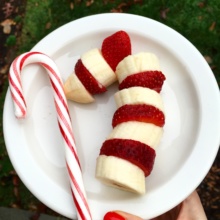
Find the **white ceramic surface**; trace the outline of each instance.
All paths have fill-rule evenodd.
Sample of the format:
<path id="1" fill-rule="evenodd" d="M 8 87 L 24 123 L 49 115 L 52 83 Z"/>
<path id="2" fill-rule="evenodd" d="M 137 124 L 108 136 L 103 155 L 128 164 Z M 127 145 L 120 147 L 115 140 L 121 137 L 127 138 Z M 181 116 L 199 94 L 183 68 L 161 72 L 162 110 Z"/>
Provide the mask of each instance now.
<path id="1" fill-rule="evenodd" d="M 100 48 L 103 39 L 119 30 L 124 30 L 130 35 L 132 43 L 133 53 L 147 51 L 155 53 L 159 58 L 162 70 L 167 78 L 161 93 L 165 104 L 166 120 L 163 137 L 157 152 L 156 162 L 152 173 L 146 180 L 147 193 L 143 196 L 139 196 L 102 185 L 94 176 L 96 159 L 103 142 L 111 130 L 111 120 L 116 107 L 114 102 L 113 95 L 117 90 L 117 84 L 110 86 L 105 94 L 96 96 L 96 102 L 91 104 L 80 104 L 69 102 L 69 107 L 73 125 L 75 137 L 82 166 L 84 180 L 89 202 L 94 220 L 101 220 L 104 214 L 108 211 L 117 209 L 126 211 L 148 219 L 161 214 L 178 204 L 184 199 L 199 185 L 212 165 L 218 149 L 220 140 L 220 101 L 218 87 L 212 72 L 206 62 L 198 51 L 191 43 L 178 33 L 166 26 L 153 20 L 139 16 L 124 14 L 102 14 L 83 18 L 69 23 L 54 31 L 39 42 L 32 50 L 44 52 L 55 60 L 62 74 L 64 81 L 72 72 L 76 61 L 82 53 L 96 47 Z M 50 208 L 61 214 L 70 218 L 75 218 L 76 214 L 69 187 L 65 166 L 62 140 L 58 128 L 50 84 L 43 68 L 38 65 L 29 65 L 22 71 L 22 79 L 24 91 L 28 107 L 28 117 L 23 120 L 18 120 L 14 117 L 11 96 L 7 93 L 4 109 L 4 133 L 7 149 L 11 160 L 19 176 L 32 193 Z"/>

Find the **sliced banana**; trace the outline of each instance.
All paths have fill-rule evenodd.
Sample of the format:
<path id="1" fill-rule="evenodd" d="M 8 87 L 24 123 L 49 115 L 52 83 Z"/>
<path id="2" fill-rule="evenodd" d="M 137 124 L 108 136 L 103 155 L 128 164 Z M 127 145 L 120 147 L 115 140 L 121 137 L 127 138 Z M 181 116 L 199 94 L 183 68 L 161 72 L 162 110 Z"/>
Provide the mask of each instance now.
<path id="1" fill-rule="evenodd" d="M 72 100 L 76 102 L 83 103 L 90 103 L 94 101 L 94 99 L 90 93 L 89 93 L 81 82 L 75 74 L 76 73 L 74 73 L 69 76 L 64 85 L 64 91 L 67 98 L 67 99 Z"/>
<path id="2" fill-rule="evenodd" d="M 107 140 L 116 138 L 123 139 L 129 139 L 142 142 L 143 143 L 153 148 L 155 150 L 158 145 L 160 140 L 163 133 L 163 128 L 150 123 L 135 121 L 127 121 L 129 122 L 124 122 L 119 124 L 115 127 L 114 128 L 107 138 Z"/>
<path id="3" fill-rule="evenodd" d="M 109 65 L 105 60 L 102 55 L 100 50 L 96 48 L 84 53 L 81 57 L 81 59 L 83 64 L 86 68 L 94 77 L 99 83 L 106 87 L 110 85 L 116 81 L 117 79 L 115 72 L 113 71 Z"/>
<path id="4" fill-rule="evenodd" d="M 140 194 L 145 194 L 145 176 L 143 170 L 126 160 L 112 156 L 98 155 L 96 167 L 96 177 L 106 184 L 124 190 L 126 190 Z M 119 138 L 120 139 L 128 139 L 141 142 L 156 150 L 157 147 L 161 139 L 163 132 L 163 128 L 155 125 L 156 124 L 137 121 L 126 121 L 115 126 L 107 138 L 107 140 Z M 148 88 L 140 87 L 133 87 L 122 90 L 114 94 L 115 101 L 118 108 L 124 105 L 145 104 L 153 106 L 164 112 L 164 107 L 162 99 L 159 93 Z M 153 71 L 155 70 L 160 71 L 160 67 L 158 59 L 154 54 L 145 52 L 134 55 L 128 56 L 121 61 L 116 68 L 116 74 L 120 83 L 129 75 L 146 71 Z"/>
<path id="5" fill-rule="evenodd" d="M 142 52 L 135 55 L 130 55 L 126 57 L 120 62 L 119 63 L 116 68 L 116 75 L 118 79 L 119 83 L 120 83 L 128 76 L 133 74 L 151 70 L 152 71 L 156 70 L 160 71 L 160 67 L 158 58 L 153 54 L 151 53 Z"/>
<path id="6" fill-rule="evenodd" d="M 129 104 L 144 104 L 151 105 L 157 108 L 163 112 L 164 114 L 164 108 L 163 101 L 160 94 L 157 92 L 153 90 L 147 88 L 141 87 L 132 87 L 130 88 L 121 90 L 121 91 L 116 92 L 114 96 L 116 104 L 118 108 L 124 105 Z"/>
<path id="7" fill-rule="evenodd" d="M 133 192 L 140 194 L 144 194 L 145 192 L 145 177 L 144 173 L 138 166 L 134 165 L 128 161 L 114 156 L 109 156 L 101 155 L 97 158 L 96 169 L 96 178 L 98 179 L 105 184 L 120 189 Z"/>
<path id="8" fill-rule="evenodd" d="M 100 84 L 106 87 L 110 85 L 115 82 L 117 78 L 115 73 L 108 64 L 103 57 L 100 50 L 96 48 L 91 50 L 90 50 L 82 55 L 81 58 L 82 63 L 85 67 L 97 81 Z M 94 99 L 90 93 L 89 93 L 81 82 L 75 74 L 76 73 L 74 73 L 69 76 L 64 85 L 64 89 L 67 99 L 69 99 L 76 102 L 83 103 L 89 103 L 94 101 Z"/>

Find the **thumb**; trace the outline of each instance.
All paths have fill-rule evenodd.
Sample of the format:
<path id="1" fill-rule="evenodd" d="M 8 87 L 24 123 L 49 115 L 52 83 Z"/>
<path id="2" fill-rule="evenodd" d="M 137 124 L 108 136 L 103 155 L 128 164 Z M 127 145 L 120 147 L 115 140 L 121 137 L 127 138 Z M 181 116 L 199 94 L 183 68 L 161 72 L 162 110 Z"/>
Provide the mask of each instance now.
<path id="1" fill-rule="evenodd" d="M 106 213 L 103 219 L 104 220 L 143 220 L 143 219 L 137 216 L 130 214 L 126 212 L 118 211 L 114 211 Z"/>

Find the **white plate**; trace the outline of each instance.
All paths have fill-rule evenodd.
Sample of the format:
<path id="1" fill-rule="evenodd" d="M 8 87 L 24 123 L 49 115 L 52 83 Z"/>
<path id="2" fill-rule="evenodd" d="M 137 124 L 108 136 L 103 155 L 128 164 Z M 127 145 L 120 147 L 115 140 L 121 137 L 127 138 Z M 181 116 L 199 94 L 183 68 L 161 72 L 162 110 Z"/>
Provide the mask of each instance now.
<path id="1" fill-rule="evenodd" d="M 161 93 L 164 99 L 166 115 L 166 123 L 162 140 L 157 152 L 156 162 L 152 173 L 146 180 L 147 193 L 143 196 L 138 196 L 102 185 L 94 176 L 96 159 L 103 142 L 111 130 L 111 119 L 116 108 L 113 98 L 113 93 L 117 91 L 117 84 L 110 86 L 107 93 L 97 96 L 95 103 L 86 105 L 69 102 L 69 106 L 80 159 L 82 164 L 83 175 L 93 219 L 101 219 L 107 211 L 116 209 L 126 211 L 140 216 L 146 219 L 152 218 L 165 212 L 181 202 L 199 185 L 212 165 L 218 149 L 220 140 L 220 103 L 218 87 L 212 72 L 206 62 L 193 45 L 182 36 L 168 27 L 150 19 L 134 15 L 122 14 L 101 14 L 80 19 L 64 25 L 47 36 L 34 47 L 32 51 L 40 51 L 46 53 L 54 59 L 61 71 L 64 81 L 72 72 L 76 61 L 82 53 L 96 47 L 100 48 L 102 40 L 107 36 L 121 29 L 126 31 L 131 37 L 133 52 L 149 51 L 155 53 L 159 58 L 162 69 L 167 79 Z M 69 187 L 65 166 L 62 140 L 57 125 L 56 114 L 48 78 L 42 68 L 37 65 L 30 65 L 23 70 L 22 77 L 23 85 L 28 107 L 28 117 L 24 120 L 18 121 L 14 116 L 11 95 L 7 93 L 4 109 L 4 134 L 8 152 L 11 160 L 18 174 L 25 184 L 34 195 L 49 207 L 59 213 L 70 218 L 75 218 L 76 214 Z"/>

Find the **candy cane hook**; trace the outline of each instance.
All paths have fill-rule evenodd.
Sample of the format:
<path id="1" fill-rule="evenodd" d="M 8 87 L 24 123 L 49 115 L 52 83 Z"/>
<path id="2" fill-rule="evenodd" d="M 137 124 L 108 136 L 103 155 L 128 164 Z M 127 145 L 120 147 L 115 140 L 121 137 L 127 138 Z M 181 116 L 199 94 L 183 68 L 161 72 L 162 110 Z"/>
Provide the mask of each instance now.
<path id="1" fill-rule="evenodd" d="M 46 70 L 49 75 L 50 81 L 53 89 L 53 93 L 55 105 L 57 113 L 58 121 L 59 128 L 64 142 L 65 148 L 66 163 L 67 169 L 69 175 L 71 190 L 77 213 L 78 219 L 81 220 L 90 220 L 92 219 L 85 192 L 79 160 L 75 144 L 74 136 L 72 130 L 71 118 L 70 117 L 66 97 L 63 89 L 63 85 L 58 68 L 51 58 L 44 54 L 39 52 L 28 52 L 19 56 L 12 62 L 9 73 L 9 84 L 13 102 L 14 104 L 15 116 L 18 118 L 23 118 L 26 116 L 27 108 L 25 100 L 23 93 L 21 81 L 21 72 L 23 68 L 27 65 L 36 63 L 42 65 Z"/>

